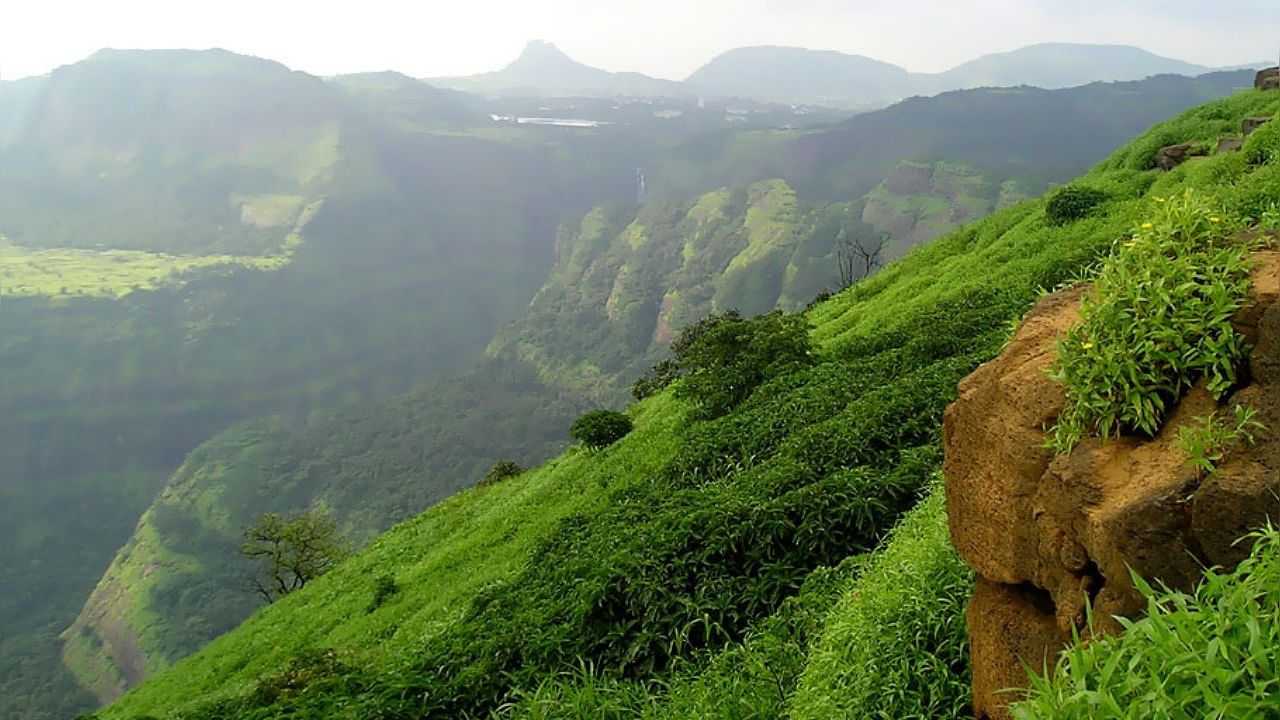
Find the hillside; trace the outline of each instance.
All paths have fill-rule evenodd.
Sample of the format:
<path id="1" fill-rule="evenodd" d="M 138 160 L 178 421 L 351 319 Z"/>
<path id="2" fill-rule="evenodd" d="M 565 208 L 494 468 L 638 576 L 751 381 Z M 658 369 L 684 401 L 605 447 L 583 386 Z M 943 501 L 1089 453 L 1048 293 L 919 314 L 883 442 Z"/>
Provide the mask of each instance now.
<path id="1" fill-rule="evenodd" d="M 1019 203 L 911 253 L 878 274 L 797 317 L 770 316 L 729 326 L 754 358 L 757 347 L 810 349 L 793 362 L 761 368 L 696 366 L 672 388 L 631 408 L 637 428 L 615 446 L 594 453 L 578 448 L 518 477 L 462 493 L 385 534 L 364 552 L 103 710 L 99 717 L 461 717 L 722 717 L 728 707 L 740 715 L 801 718 L 888 716 L 963 717 L 970 708 L 962 608 L 972 578 L 948 544 L 941 496 L 930 489 L 940 461 L 938 422 L 961 377 L 998 352 L 1040 291 L 1071 281 L 1148 217 L 1159 200 L 1190 190 L 1212 196 L 1232 223 L 1274 223 L 1274 191 L 1280 181 L 1275 132 L 1262 133 L 1245 152 L 1193 160 L 1168 174 L 1149 169 L 1160 146 L 1235 136 L 1244 117 L 1277 114 L 1277 95 L 1249 91 L 1156 126 L 1076 182 L 1103 191 L 1100 205 L 1069 222 L 1048 221 L 1042 199 Z M 726 407 L 718 383 L 736 383 L 739 371 L 757 379 L 748 397 Z M 375 580 L 392 577 L 396 591 L 374 602 Z M 885 535 L 906 514 L 899 532 Z"/>
<path id="2" fill-rule="evenodd" d="M 255 607 L 227 556 L 253 513 L 322 504 L 331 508 L 355 537 L 363 538 L 474 482 L 499 459 L 536 463 L 563 449 L 568 421 L 594 403 L 621 406 L 634 379 L 663 357 L 677 329 L 708 314 L 735 308 L 749 314 L 777 308 L 800 310 L 821 290 L 838 288 L 835 256 L 840 238 L 876 241 L 878 230 L 890 233 L 885 260 L 1012 201 L 1022 186 L 1043 187 L 1046 179 L 1063 181 L 1084 158 L 1046 140 L 1051 133 L 1068 131 L 1050 117 L 1056 107 L 1090 107 L 1112 98 L 1105 84 L 1086 89 L 1013 95 L 991 111 L 986 90 L 962 93 L 860 116 L 845 126 L 817 132 L 744 133 L 709 144 L 678 143 L 650 165 L 654 197 L 643 205 L 607 204 L 560 228 L 552 270 L 524 313 L 492 336 L 481 368 L 458 379 L 429 386 L 385 405 L 371 404 L 293 428 L 275 421 L 251 454 L 239 428 L 222 433 L 193 454 L 135 529 L 66 635 L 66 659 L 84 683 L 108 697 L 200 647 Z M 1114 96 L 1111 123 L 1072 129 L 1085 151 L 1100 159 L 1112 147 L 1104 144 L 1117 127 L 1136 126 L 1154 105 L 1173 105 L 1185 97 L 1218 92 L 1219 85 L 1175 79 L 1172 83 L 1137 83 Z M 937 162 L 919 179 L 919 167 L 882 151 L 886 147 L 917 157 L 965 155 L 994 170 Z M 866 194 L 807 201 L 792 185 L 833 192 L 814 181 L 819 177 Z M 801 162 L 812 153 L 826 159 L 833 152 L 844 152 L 849 162 L 817 177 Z M 692 188 L 717 177 L 735 177 L 735 184 L 686 197 L 674 191 L 692 175 Z M 1006 123 L 1008 143 L 981 144 L 995 119 Z M 359 498 L 375 489 L 393 505 L 373 510 L 360 508 Z M 234 486 L 212 503 L 200 500 L 209 485 Z M 792 180 L 761 180 L 785 164 L 793 164 Z M 920 129 L 906 145 L 894 145 L 907 122 Z M 292 478 L 288 493 L 270 494 L 282 475 Z M 1026 180 L 1024 166 L 1044 168 Z M 116 664 L 143 668 L 128 676 Z M 880 157 L 867 157 L 862 147 L 877 148 Z M 848 150 L 850 138 L 860 139 L 858 152 Z M 763 152 L 766 163 L 742 160 Z M 208 541 L 192 544 L 183 538 L 197 535 Z M 166 526 L 156 518 L 178 516 Z M 331 493 L 346 487 L 345 500 Z"/>
<path id="3" fill-rule="evenodd" d="M 862 110 L 878 108 L 915 95 L 931 95 L 956 90 L 986 87 L 1016 87 L 1025 85 L 1045 89 L 1058 89 L 1098 82 L 1141 80 L 1155 75 L 1172 74 L 1195 77 L 1215 69 L 1157 55 L 1133 46 L 1051 43 L 1024 47 L 1009 52 L 985 55 L 939 73 L 909 73 L 901 67 L 862 56 L 828 51 L 765 46 L 734 49 L 718 56 L 686 78 L 686 84 L 702 92 L 775 101 L 823 105 Z"/>
<path id="4" fill-rule="evenodd" d="M 552 266 L 557 223 L 601 203 L 632 197 L 636 162 L 654 140 L 631 132 L 552 137 L 524 128 L 497 135 L 459 130 L 470 110 L 427 88 L 331 84 L 274 63 L 225 53 L 110 51 L 32 81 L 3 85 L 4 146 L 0 148 L 0 275 L 1 455 L 0 551 L 10 592 L 0 605 L 6 635 L 0 649 L 0 716 L 70 715 L 92 705 L 61 668 L 58 634 L 73 621 L 89 593 L 167 478 L 193 448 L 240 420 L 277 415 L 290 427 L 341 404 L 380 401 L 471 368 L 498 327 L 518 315 Z"/>

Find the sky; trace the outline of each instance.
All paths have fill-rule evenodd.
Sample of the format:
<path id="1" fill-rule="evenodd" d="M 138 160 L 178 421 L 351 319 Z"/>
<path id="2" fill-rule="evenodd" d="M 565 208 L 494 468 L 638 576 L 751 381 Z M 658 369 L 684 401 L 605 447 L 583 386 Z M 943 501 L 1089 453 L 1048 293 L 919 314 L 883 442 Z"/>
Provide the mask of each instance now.
<path id="1" fill-rule="evenodd" d="M 798 46 L 866 55 L 920 72 L 938 72 L 985 53 L 1006 51 L 1037 42 L 1081 42 L 1137 45 L 1157 53 L 1210 66 L 1250 63 L 1280 55 L 1280 4 L 1273 0 L 721 0 L 366 0 L 351 2 L 281 0 L 3 0 L 0 4 L 0 77 L 10 79 L 39 74 L 83 58 L 100 48 L 221 48 L 280 61 L 292 68 L 319 75 L 392 69 L 418 77 L 461 75 L 501 69 L 531 39 L 549 40 L 578 61 L 611 70 L 630 70 L 680 80 L 720 52 L 736 47 L 764 44 Z"/>

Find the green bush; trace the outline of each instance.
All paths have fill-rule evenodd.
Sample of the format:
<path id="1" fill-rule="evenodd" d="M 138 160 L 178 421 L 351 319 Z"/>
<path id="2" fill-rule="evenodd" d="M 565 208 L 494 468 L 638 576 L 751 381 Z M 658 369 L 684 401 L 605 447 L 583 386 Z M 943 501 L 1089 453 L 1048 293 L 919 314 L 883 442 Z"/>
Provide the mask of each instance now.
<path id="1" fill-rule="evenodd" d="M 637 400 L 642 400 L 665 388 L 688 371 L 688 357 L 691 350 L 713 329 L 724 323 L 742 322 L 742 317 L 737 310 L 732 309 L 719 313 L 714 313 L 698 321 L 684 327 L 670 345 L 671 357 L 656 364 L 632 385 L 632 395 Z"/>
<path id="2" fill-rule="evenodd" d="M 397 593 L 400 589 L 394 577 L 388 574 L 379 575 L 375 580 L 374 587 L 374 593 L 370 604 L 367 608 L 368 612 L 372 612 L 382 606 L 389 598 Z"/>
<path id="3" fill-rule="evenodd" d="M 1033 675 L 1029 697 L 1011 709 L 1018 720 L 1061 719 L 1099 720 L 1141 718 L 1280 718 L 1280 589 L 1280 531 L 1270 527 L 1250 537 L 1255 542 L 1250 556 L 1229 574 L 1211 568 L 1194 594 L 1155 589 L 1136 576 L 1133 582 L 1148 600 L 1147 617 L 1136 621 L 1121 620 L 1125 632 L 1084 645 L 1078 641 L 1063 653 L 1051 678 Z"/>
<path id="4" fill-rule="evenodd" d="M 506 479 L 518 476 L 524 472 L 524 468 L 513 461 L 503 460 L 496 463 L 477 484 L 480 486 L 488 486 Z"/>
<path id="5" fill-rule="evenodd" d="M 1054 193 L 1047 201 L 1045 211 L 1047 220 L 1050 224 L 1060 226 L 1088 217 L 1110 196 L 1104 191 L 1096 188 L 1083 186 L 1067 186 Z"/>
<path id="6" fill-rule="evenodd" d="M 1247 248 L 1230 240 L 1236 225 L 1203 197 L 1189 193 L 1155 201 L 1155 210 L 1103 265 L 1081 309 L 1081 319 L 1058 344 L 1058 354 L 1052 376 L 1065 385 L 1068 401 L 1054 428 L 1050 444 L 1059 452 L 1068 452 L 1085 435 L 1093 432 L 1105 438 L 1133 431 L 1155 436 L 1168 410 L 1201 378 L 1208 378 L 1208 390 L 1219 398 L 1236 383 L 1238 368 L 1246 355 L 1246 343 L 1229 322 L 1247 294 L 1249 279 Z"/>
<path id="7" fill-rule="evenodd" d="M 1273 164 L 1280 164 L 1280 122 L 1273 120 L 1256 129 L 1245 139 L 1242 151 L 1247 162 L 1252 165 Z"/>
<path id="8" fill-rule="evenodd" d="M 609 446 L 626 436 L 633 428 L 633 423 L 627 415 L 614 411 L 602 409 L 586 413 L 573 423 L 570 430 L 571 438 L 592 449 L 599 449 Z"/>
<path id="9" fill-rule="evenodd" d="M 748 397 L 754 389 L 770 378 L 789 368 L 815 364 L 817 359 L 812 349 L 809 321 L 802 315 L 786 315 L 779 310 L 748 320 L 732 317 L 722 318 L 697 336 L 683 352 L 679 365 L 685 377 L 675 391 L 677 397 L 690 401 L 696 406 L 698 415 L 704 418 L 714 418 L 725 414 Z"/>

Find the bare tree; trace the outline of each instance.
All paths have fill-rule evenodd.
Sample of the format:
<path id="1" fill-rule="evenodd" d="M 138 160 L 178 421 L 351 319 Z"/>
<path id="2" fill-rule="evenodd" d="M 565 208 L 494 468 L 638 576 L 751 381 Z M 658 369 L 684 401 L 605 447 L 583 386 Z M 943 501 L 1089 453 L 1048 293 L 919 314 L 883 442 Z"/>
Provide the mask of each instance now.
<path id="1" fill-rule="evenodd" d="M 303 513 L 287 518 L 271 512 L 259 516 L 244 530 L 244 542 L 239 549 L 242 554 L 259 562 L 259 574 L 251 579 L 252 588 L 269 603 L 303 587 L 308 582 L 325 573 L 349 554 L 348 544 L 340 535 L 335 521 L 325 513 Z"/>
<path id="2" fill-rule="evenodd" d="M 842 233 L 837 245 L 837 259 L 841 290 L 848 288 L 859 280 L 868 276 L 882 266 L 882 253 L 886 244 L 886 236 L 881 234 L 874 240 L 865 240 L 861 237 L 852 236 Z"/>

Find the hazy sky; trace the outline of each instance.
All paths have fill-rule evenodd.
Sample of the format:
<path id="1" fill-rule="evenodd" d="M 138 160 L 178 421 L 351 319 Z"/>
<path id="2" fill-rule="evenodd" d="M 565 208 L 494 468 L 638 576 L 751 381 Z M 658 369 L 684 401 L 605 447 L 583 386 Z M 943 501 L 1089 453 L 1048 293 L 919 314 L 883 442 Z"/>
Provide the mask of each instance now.
<path id="1" fill-rule="evenodd" d="M 722 50 L 759 44 L 793 45 L 863 54 L 921 71 L 940 71 L 983 53 L 1005 51 L 1036 42 L 1057 41 L 1133 44 L 1163 54 L 1207 65 L 1237 64 L 1275 57 L 1280 49 L 1280 4 L 1275 0 L 806 0 L 427 0 L 422 2 L 297 0 L 87 0 L 4 0 L 0 16 L 0 74 L 9 79 L 40 73 L 83 58 L 98 48 L 223 48 L 278 60 L 293 68 L 321 75 L 392 68 L 419 77 L 474 73 L 497 69 L 515 57 L 529 38 L 547 39 L 578 60 L 611 70 L 633 70 L 678 80 Z"/>

